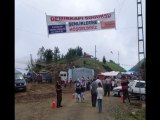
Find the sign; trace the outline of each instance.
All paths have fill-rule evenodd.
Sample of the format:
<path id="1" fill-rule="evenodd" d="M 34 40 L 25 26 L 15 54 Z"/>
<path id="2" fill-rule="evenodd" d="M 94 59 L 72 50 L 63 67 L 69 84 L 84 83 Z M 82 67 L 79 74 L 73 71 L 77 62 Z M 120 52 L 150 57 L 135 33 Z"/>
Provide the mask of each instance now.
<path id="1" fill-rule="evenodd" d="M 110 29 L 115 28 L 116 25 L 115 20 L 115 12 L 111 12 L 111 13 L 102 14 L 98 15 L 88 16 L 56 16 L 46 15 L 47 27 L 49 36 L 50 34 L 65 33 L 78 32 L 91 31 L 107 29 Z"/>

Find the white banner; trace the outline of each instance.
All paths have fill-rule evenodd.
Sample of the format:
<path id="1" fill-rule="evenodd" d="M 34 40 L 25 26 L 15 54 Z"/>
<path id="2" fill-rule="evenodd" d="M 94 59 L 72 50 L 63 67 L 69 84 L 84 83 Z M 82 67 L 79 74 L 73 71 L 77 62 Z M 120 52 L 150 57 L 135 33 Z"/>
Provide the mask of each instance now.
<path id="1" fill-rule="evenodd" d="M 46 15 L 47 26 L 48 30 L 48 34 L 66 33 L 75 32 L 90 31 L 99 30 L 115 28 L 115 12 L 110 12 L 112 13 L 100 14 L 102 15 L 85 16 L 54 16 Z"/>

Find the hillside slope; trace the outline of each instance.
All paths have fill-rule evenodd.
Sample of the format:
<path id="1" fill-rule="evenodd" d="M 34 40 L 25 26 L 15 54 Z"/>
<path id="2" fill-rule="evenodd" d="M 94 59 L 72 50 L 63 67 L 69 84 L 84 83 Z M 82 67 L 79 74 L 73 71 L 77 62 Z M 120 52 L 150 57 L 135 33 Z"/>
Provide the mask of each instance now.
<path id="1" fill-rule="evenodd" d="M 144 57 L 143 59 L 130 69 L 129 71 L 133 71 L 138 72 L 139 67 L 138 65 L 139 63 L 141 67 L 142 63 L 143 65 L 145 61 Z"/>
<path id="2" fill-rule="evenodd" d="M 97 60 L 95 60 L 91 58 L 75 58 L 72 62 L 68 63 L 67 62 L 65 59 L 61 60 L 56 63 L 53 62 L 49 64 L 42 63 L 40 64 L 38 63 L 34 69 L 37 73 L 38 72 L 42 70 L 46 70 L 50 71 L 53 75 L 53 76 L 57 77 L 58 76 L 60 71 L 66 71 L 70 68 L 76 67 L 75 68 L 79 67 L 83 67 L 90 68 L 95 70 L 95 74 L 100 73 L 98 72 L 113 71 L 119 71 L 123 72 L 126 70 L 117 64 L 110 62 L 106 62 L 104 65 L 104 63 Z"/>

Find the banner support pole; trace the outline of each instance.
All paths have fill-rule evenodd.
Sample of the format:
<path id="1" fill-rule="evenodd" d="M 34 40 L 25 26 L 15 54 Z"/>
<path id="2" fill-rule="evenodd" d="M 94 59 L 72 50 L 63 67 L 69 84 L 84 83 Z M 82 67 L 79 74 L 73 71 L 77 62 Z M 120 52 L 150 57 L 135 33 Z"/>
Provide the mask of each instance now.
<path id="1" fill-rule="evenodd" d="M 116 18 L 115 9 L 114 7 L 114 11 L 115 19 L 115 31 L 116 29 Z"/>
<path id="2" fill-rule="evenodd" d="M 48 37 L 49 39 L 49 34 L 47 21 L 47 15 L 45 11 L 46 20 L 47 30 Z"/>

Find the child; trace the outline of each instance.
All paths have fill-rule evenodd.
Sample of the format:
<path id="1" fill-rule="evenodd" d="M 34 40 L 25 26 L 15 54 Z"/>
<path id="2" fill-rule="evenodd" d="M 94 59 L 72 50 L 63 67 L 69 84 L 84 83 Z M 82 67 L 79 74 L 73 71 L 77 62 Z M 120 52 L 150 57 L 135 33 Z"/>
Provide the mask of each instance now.
<path id="1" fill-rule="evenodd" d="M 86 84 L 85 80 L 82 80 L 81 87 L 81 101 L 84 101 L 85 97 Z"/>
<path id="2" fill-rule="evenodd" d="M 103 112 L 102 111 L 102 101 L 104 93 L 104 90 L 101 83 L 99 82 L 98 84 L 97 93 L 98 107 L 99 113 Z"/>

